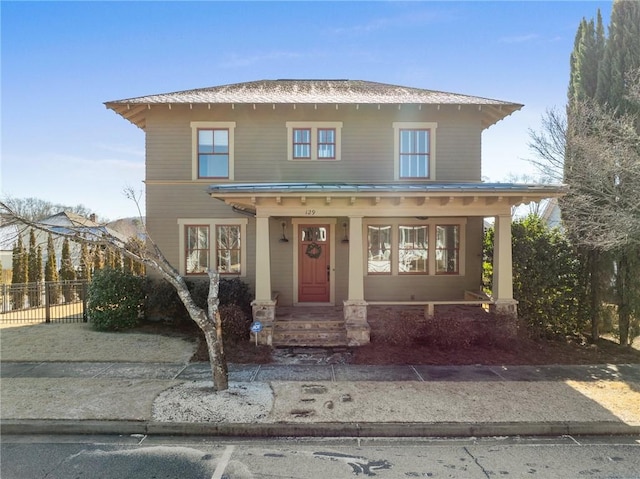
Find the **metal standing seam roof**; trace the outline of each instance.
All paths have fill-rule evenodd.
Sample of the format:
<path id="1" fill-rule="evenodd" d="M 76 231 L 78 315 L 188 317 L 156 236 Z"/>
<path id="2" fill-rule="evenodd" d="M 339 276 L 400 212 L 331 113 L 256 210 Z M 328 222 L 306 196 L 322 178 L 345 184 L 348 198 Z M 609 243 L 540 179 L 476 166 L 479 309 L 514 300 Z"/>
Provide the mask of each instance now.
<path id="1" fill-rule="evenodd" d="M 440 183 L 418 184 L 386 184 L 346 183 L 263 183 L 241 184 L 227 183 L 229 184 L 214 184 L 208 187 L 208 193 L 213 196 L 228 194 L 246 194 L 303 193 L 336 194 L 397 193 L 436 193 L 503 194 L 547 196 L 559 196 L 566 192 L 566 185 L 529 184 L 507 183 Z"/>
<path id="2" fill-rule="evenodd" d="M 113 110 L 139 127 L 145 129 L 144 111 L 131 111 L 144 105 L 149 106 L 159 104 L 297 104 L 400 104 L 471 105 L 484 106 L 491 110 L 485 121 L 485 128 L 523 107 L 523 104 L 468 95 L 359 80 L 284 80 L 263 80 L 143 96 L 105 102 L 106 107 Z"/>

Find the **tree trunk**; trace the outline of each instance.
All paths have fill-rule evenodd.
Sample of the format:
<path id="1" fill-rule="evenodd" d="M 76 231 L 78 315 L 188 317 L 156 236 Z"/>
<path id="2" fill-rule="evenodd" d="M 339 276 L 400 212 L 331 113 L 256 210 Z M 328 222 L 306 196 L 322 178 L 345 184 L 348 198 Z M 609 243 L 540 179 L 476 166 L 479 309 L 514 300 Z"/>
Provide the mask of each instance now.
<path id="1" fill-rule="evenodd" d="M 620 345 L 627 346 L 629 343 L 629 331 L 631 306 L 629 300 L 630 274 L 629 261 L 626 252 L 623 251 L 620 255 L 618 265 L 617 278 L 618 316 Z"/>
<path id="2" fill-rule="evenodd" d="M 208 298 L 207 322 L 210 327 L 204 330 L 212 371 L 214 386 L 214 390 L 219 391 L 228 389 L 228 369 L 223 347 L 222 323 L 218 308 L 219 275 L 217 271 L 210 271 L 208 273 L 210 280 Z"/>
<path id="3" fill-rule="evenodd" d="M 589 258 L 589 271 L 590 275 L 589 288 L 590 311 L 591 321 L 591 338 L 594 344 L 599 340 L 599 331 L 598 327 L 600 308 L 601 310 L 600 291 L 601 287 L 599 269 L 600 264 L 598 251 L 592 249 L 587 253 Z"/>

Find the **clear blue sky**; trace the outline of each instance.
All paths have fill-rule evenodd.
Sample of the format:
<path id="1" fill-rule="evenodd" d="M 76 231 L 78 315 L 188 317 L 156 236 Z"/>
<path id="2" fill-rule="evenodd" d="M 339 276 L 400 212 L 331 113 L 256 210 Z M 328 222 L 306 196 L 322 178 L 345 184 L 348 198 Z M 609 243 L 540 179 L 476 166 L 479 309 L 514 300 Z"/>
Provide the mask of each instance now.
<path id="1" fill-rule="evenodd" d="M 483 176 L 494 181 L 504 180 L 510 175 L 536 172 L 524 159 L 532 156 L 527 146 L 529 128 L 538 129 L 545 109 L 565 106 L 570 54 L 580 18 L 593 18 L 600 7 L 607 26 L 611 10 L 611 1 L 521 2 L 202 2 L 0 2 L 1 26 L 2 194 L 17 197 L 38 197 L 55 203 L 82 204 L 110 219 L 136 215 L 135 205 L 121 194 L 127 185 L 142 191 L 144 172 L 144 132 L 104 107 L 104 101 L 261 79 L 294 78 L 338 78 L 367 80 L 495 98 L 526 104 L 525 108 L 486 130 L 483 136 Z"/>

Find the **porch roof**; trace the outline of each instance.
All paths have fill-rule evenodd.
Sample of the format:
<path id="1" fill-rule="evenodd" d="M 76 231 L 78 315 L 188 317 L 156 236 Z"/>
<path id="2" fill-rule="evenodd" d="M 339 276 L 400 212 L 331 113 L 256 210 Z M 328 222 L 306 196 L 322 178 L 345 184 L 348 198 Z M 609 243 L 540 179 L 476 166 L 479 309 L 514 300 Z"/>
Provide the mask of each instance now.
<path id="1" fill-rule="evenodd" d="M 381 211 L 385 207 L 391 212 L 400 211 L 401 207 L 409 214 L 414 214 L 417 208 L 424 208 L 427 204 L 438 207 L 440 213 L 451 213 L 455 211 L 461 214 L 494 210 L 498 207 L 502 209 L 544 199 L 563 196 L 566 192 L 566 185 L 523 184 L 513 183 L 472 183 L 260 183 L 242 184 L 238 183 L 214 184 L 209 186 L 208 193 L 213 197 L 223 201 L 245 212 L 255 213 L 259 207 L 295 210 L 296 206 L 322 206 L 326 213 L 352 211 L 355 205 L 360 205 L 370 212 L 372 208 Z"/>
<path id="2" fill-rule="evenodd" d="M 566 192 L 566 185 L 504 183 L 243 183 L 228 183 L 226 184 L 214 184 L 208 187 L 209 194 L 213 196 L 221 196 L 232 194 L 271 196 L 275 194 L 289 194 L 294 195 L 302 193 L 306 194 L 313 193 L 324 195 L 329 194 L 335 195 L 370 194 L 399 194 L 412 193 L 422 195 L 426 193 L 437 195 L 453 194 L 486 195 L 519 195 L 534 196 L 541 199 L 546 198 L 563 196 Z"/>

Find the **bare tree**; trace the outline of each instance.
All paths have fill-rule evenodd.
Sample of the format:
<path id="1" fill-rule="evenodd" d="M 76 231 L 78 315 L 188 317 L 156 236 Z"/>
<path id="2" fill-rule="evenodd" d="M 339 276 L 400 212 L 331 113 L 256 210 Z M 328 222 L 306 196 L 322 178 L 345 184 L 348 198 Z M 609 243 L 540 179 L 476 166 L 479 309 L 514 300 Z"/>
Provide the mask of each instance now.
<path id="1" fill-rule="evenodd" d="M 219 391 L 228 389 L 228 370 L 223 348 L 221 321 L 218 308 L 219 273 L 210 269 L 208 273 L 210 284 L 206 310 L 198 306 L 193 299 L 185 281 L 179 273 L 169 262 L 156 244 L 148 234 L 146 244 L 139 242 L 131 242 L 111 234 L 106 228 L 98 230 L 79 227 L 75 228 L 68 227 L 66 233 L 54 232 L 46 225 L 40 224 L 19 214 L 5 202 L 0 201 L 0 213 L 4 218 L 6 224 L 11 223 L 19 224 L 63 236 L 75 241 L 101 247 L 108 246 L 116 249 L 126 256 L 145 265 L 155 271 L 173 286 L 192 320 L 197 324 L 204 334 L 209 354 L 214 390 Z M 129 188 L 124 191 L 128 198 L 134 201 L 140 212 L 138 199 L 133 190 Z"/>
<path id="2" fill-rule="evenodd" d="M 6 205 L 10 207 L 12 211 L 16 213 L 19 217 L 27 219 L 31 221 L 37 221 L 64 211 L 68 211 L 82 216 L 89 217 L 92 212 L 83 205 L 69 206 L 59 204 L 55 204 L 51 202 L 37 198 L 30 197 L 26 198 L 20 198 L 8 197 L 3 200 Z"/>

